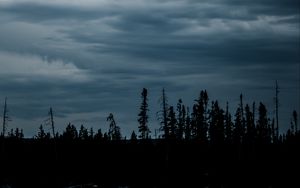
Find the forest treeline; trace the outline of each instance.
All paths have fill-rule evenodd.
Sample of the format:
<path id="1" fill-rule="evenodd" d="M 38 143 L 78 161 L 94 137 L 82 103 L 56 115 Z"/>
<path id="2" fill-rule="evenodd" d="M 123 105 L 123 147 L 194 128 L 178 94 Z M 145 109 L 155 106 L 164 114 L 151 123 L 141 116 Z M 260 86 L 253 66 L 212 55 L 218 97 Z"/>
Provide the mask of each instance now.
<path id="1" fill-rule="evenodd" d="M 164 88 L 160 100 L 161 109 L 157 114 L 157 118 L 161 126 L 157 133 L 155 129 L 155 138 L 170 140 L 175 140 L 196 141 L 200 143 L 213 144 L 264 144 L 273 143 L 294 142 L 299 141 L 298 116 L 295 110 L 291 115 L 291 120 L 289 129 L 284 133 L 279 132 L 280 125 L 278 123 L 278 117 L 268 117 L 267 108 L 261 101 L 258 105 L 254 102 L 251 104 L 244 104 L 242 93 L 238 106 L 233 115 L 229 112 L 228 101 L 224 110 L 217 101 L 210 101 L 206 90 L 202 90 L 192 107 L 186 106 L 180 98 L 175 106 L 169 105 Z M 107 118 L 108 126 L 108 131 L 103 133 L 101 129 L 95 130 L 81 125 L 79 129 L 74 125 L 70 123 L 66 126 L 65 130 L 61 133 L 55 131 L 52 124 L 52 133 L 45 131 L 45 125 L 40 125 L 36 135 L 33 138 L 37 140 L 49 140 L 53 138 L 63 140 L 80 140 L 99 141 L 122 140 L 151 140 L 151 135 L 150 126 L 148 122 L 149 115 L 148 100 L 148 91 L 144 87 L 141 93 L 141 100 L 140 111 L 137 116 L 138 126 L 138 132 L 132 131 L 130 138 L 122 137 L 121 127 L 117 125 L 114 115 L 110 113 Z M 16 128 L 11 130 L 5 134 L 5 138 L 10 139 L 24 139 L 23 129 Z M 54 119 L 49 119 L 49 124 L 53 123 Z M 3 131 L 7 128 L 3 126 Z"/>
<path id="2" fill-rule="evenodd" d="M 0 141 L 1 147 L 0 164 L 0 186 L 4 187 L 8 185 L 13 188 L 24 187 L 57 187 L 64 188 L 93 183 L 99 187 L 108 187 L 112 188 L 127 187 L 133 188 L 144 187 L 148 188 L 183 187 L 215 188 L 232 187 L 261 187 L 265 188 L 274 187 L 299 187 L 298 172 L 300 167 L 299 154 L 300 133 L 298 126 L 297 111 L 292 112 L 290 126 L 286 133 L 280 133 L 277 117 L 268 117 L 267 108 L 263 103 L 244 104 L 243 95 L 240 95 L 240 101 L 233 115 L 229 111 L 229 104 L 223 109 L 217 100 L 210 101 L 206 89 L 200 92 L 192 107 L 187 107 L 180 98 L 175 106 L 169 105 L 165 90 L 163 90 L 160 99 L 161 110 L 157 114 L 157 118 L 161 125 L 158 137 L 152 135 L 148 121 L 149 116 L 148 95 L 147 89 L 143 88 L 141 94 L 141 102 L 139 112 L 137 116 L 137 132 L 133 131 L 130 138 L 122 136 L 121 125 L 120 127 L 111 112 L 107 117 L 108 131 L 103 133 L 101 129 L 95 130 L 81 125 L 79 129 L 69 122 L 62 133 L 55 131 L 55 115 L 50 107 L 47 126 L 51 126 L 52 131 L 45 131 L 45 125 L 40 125 L 35 137 L 26 139 L 21 128 L 12 129 L 6 133 L 8 114 L 4 113 L 3 131 Z"/>

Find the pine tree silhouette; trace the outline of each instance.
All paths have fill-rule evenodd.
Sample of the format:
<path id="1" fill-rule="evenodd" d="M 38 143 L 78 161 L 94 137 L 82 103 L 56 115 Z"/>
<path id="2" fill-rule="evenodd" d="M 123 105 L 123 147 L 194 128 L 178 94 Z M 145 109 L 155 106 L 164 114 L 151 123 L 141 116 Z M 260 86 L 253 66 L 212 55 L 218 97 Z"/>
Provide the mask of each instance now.
<path id="1" fill-rule="evenodd" d="M 78 137 L 78 133 L 76 128 L 73 124 L 72 126 L 71 123 L 69 123 L 66 128 L 66 129 L 63 133 L 62 137 L 64 138 L 62 139 L 71 140 L 76 140 Z"/>
<path id="2" fill-rule="evenodd" d="M 296 111 L 294 109 L 293 114 L 293 121 L 295 128 L 295 133 L 299 132 L 298 131 L 298 116 Z"/>
<path id="3" fill-rule="evenodd" d="M 254 117 L 253 112 L 252 113 L 248 104 L 247 104 L 245 108 L 245 121 L 246 131 L 245 142 L 249 144 L 253 144 L 255 139 L 255 126 L 253 118 Z"/>
<path id="4" fill-rule="evenodd" d="M 226 106 L 226 110 L 224 119 L 225 123 L 225 143 L 229 144 L 232 143 L 232 139 L 233 135 L 232 131 L 233 129 L 233 124 L 231 118 L 231 114 L 229 112 L 229 106 L 227 101 Z"/>
<path id="5" fill-rule="evenodd" d="M 239 144 L 242 143 L 243 135 L 244 131 L 242 123 L 242 116 L 241 109 L 242 108 L 238 107 L 235 114 L 235 120 L 233 132 L 233 143 Z"/>
<path id="6" fill-rule="evenodd" d="M 191 138 L 191 121 L 190 114 L 188 106 L 187 109 L 185 123 L 185 131 L 184 129 L 185 133 L 185 138 L 186 140 L 190 140 Z"/>
<path id="7" fill-rule="evenodd" d="M 168 127 L 168 121 L 167 123 L 168 115 L 168 100 L 165 93 L 165 89 L 163 87 L 162 94 L 162 95 L 160 99 L 161 105 L 160 103 L 162 110 L 158 112 L 157 113 L 158 119 L 160 122 L 160 126 L 161 124 L 160 130 L 164 132 L 163 133 L 162 137 L 165 138 L 169 138 L 169 133 L 170 131 Z"/>
<path id="8" fill-rule="evenodd" d="M 267 110 L 264 104 L 262 103 L 260 103 L 259 106 L 259 115 L 257 124 L 258 138 L 258 142 L 261 143 L 269 143 L 269 139 L 268 134 L 269 136 L 268 125 Z"/>
<path id="9" fill-rule="evenodd" d="M 210 112 L 210 124 L 209 128 L 210 142 L 213 144 L 222 144 L 224 141 L 224 113 L 222 109 L 221 110 L 218 104 L 218 101 L 214 101 L 216 102 L 212 102 L 212 108 Z"/>
<path id="10" fill-rule="evenodd" d="M 173 106 L 170 106 L 168 112 L 167 120 L 167 124 L 169 132 L 168 134 L 170 136 L 166 138 L 168 139 L 175 139 L 176 137 L 177 128 L 176 123 L 177 125 L 176 115 L 174 111 L 174 110 Z"/>
<path id="11" fill-rule="evenodd" d="M 93 127 L 91 127 L 89 133 L 89 137 L 88 135 L 89 139 L 89 140 L 93 140 L 94 138 L 94 132 Z"/>
<path id="12" fill-rule="evenodd" d="M 130 141 L 131 140 L 132 141 L 136 141 L 137 140 L 137 136 L 134 130 L 131 135 Z"/>
<path id="13" fill-rule="evenodd" d="M 103 140 L 103 135 L 101 129 L 98 129 L 98 130 L 94 137 L 95 140 L 99 141 Z"/>
<path id="14" fill-rule="evenodd" d="M 44 130 L 42 123 L 39 127 L 39 130 L 36 136 L 36 139 L 41 140 L 50 139 L 50 137 L 48 137 Z"/>
<path id="15" fill-rule="evenodd" d="M 179 98 L 177 105 L 177 131 L 176 135 L 177 139 L 181 140 L 183 139 L 185 124 L 185 120 L 186 116 L 185 107 L 183 104 L 182 100 L 180 99 Z"/>
<path id="16" fill-rule="evenodd" d="M 108 121 L 110 122 L 108 135 L 109 139 L 114 140 L 121 140 L 121 136 L 120 127 L 117 126 L 112 113 L 111 112 L 107 118 L 107 122 Z"/>
<path id="17" fill-rule="evenodd" d="M 208 96 L 206 91 L 201 91 L 200 94 L 199 99 L 195 101 L 197 102 L 193 107 L 192 117 L 191 128 L 191 133 L 193 138 L 205 143 L 208 141 L 207 135 L 208 131 L 208 125 L 206 120 L 207 118 L 207 110 Z"/>
<path id="18" fill-rule="evenodd" d="M 79 135 L 79 139 L 84 140 L 88 140 L 89 137 L 87 128 L 85 128 L 82 124 L 79 131 L 79 133 L 78 137 Z"/>
<path id="19" fill-rule="evenodd" d="M 140 113 L 137 115 L 139 116 L 138 120 L 139 124 L 140 124 L 138 128 L 140 133 L 139 138 L 144 139 L 148 139 L 150 131 L 148 127 L 148 116 L 147 112 L 149 111 L 148 106 L 148 100 L 147 96 L 148 94 L 147 89 L 143 88 L 143 90 L 141 94 L 142 98 L 142 101 L 140 109 Z"/>

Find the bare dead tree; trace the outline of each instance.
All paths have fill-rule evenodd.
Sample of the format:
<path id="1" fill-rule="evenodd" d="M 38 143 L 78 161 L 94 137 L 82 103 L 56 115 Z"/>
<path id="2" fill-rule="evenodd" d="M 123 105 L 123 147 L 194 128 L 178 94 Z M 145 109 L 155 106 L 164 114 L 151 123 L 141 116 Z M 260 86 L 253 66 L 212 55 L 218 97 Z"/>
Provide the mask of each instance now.
<path id="1" fill-rule="evenodd" d="M 276 79 L 275 86 L 275 108 L 276 124 L 276 136 L 278 139 L 279 133 L 279 117 L 278 113 L 279 109 L 279 97 L 278 99 L 279 90 L 278 83 Z"/>
<path id="2" fill-rule="evenodd" d="M 5 137 L 6 129 L 7 129 L 7 125 L 8 121 L 11 121 L 10 117 L 8 115 L 8 111 L 9 113 L 7 106 L 7 96 L 5 99 L 3 113 L 3 125 L 2 136 Z"/>

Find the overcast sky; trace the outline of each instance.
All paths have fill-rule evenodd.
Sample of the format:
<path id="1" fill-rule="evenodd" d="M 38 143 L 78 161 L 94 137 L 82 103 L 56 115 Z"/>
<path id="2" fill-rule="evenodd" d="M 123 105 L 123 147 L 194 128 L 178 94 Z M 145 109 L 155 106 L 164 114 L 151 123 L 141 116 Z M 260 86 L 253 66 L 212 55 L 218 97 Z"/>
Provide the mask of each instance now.
<path id="1" fill-rule="evenodd" d="M 0 99 L 2 107 L 6 96 L 8 97 L 9 115 L 13 121 L 8 123 L 8 129 L 18 127 L 24 129 L 25 136 L 30 137 L 37 133 L 38 126 L 46 120 L 50 105 L 54 108 L 56 128 L 61 132 L 69 121 L 79 127 L 82 123 L 87 127 L 100 128 L 106 132 L 108 128 L 106 118 L 110 112 L 114 113 L 116 121 L 124 135 L 128 136 L 132 130 L 137 130 L 137 116 L 141 100 L 140 95 L 143 87 L 148 88 L 149 93 L 150 121 L 149 125 L 153 134 L 158 125 L 155 114 L 159 109 L 159 99 L 162 88 L 165 88 L 171 105 L 176 105 L 177 99 L 182 98 L 184 103 L 191 106 L 201 90 L 206 88 L 211 100 L 219 99 L 223 108 L 228 100 L 233 114 L 239 99 L 240 92 L 244 94 L 245 102 L 264 102 L 267 106 L 271 119 L 274 115 L 275 80 L 278 80 L 280 88 L 280 120 L 281 130 L 287 130 L 293 109 L 299 112 L 300 101 L 299 76 L 300 72 L 299 37 L 299 0 L 251 0 L 247 1 L 229 0 L 225 1 L 215 0 L 200 1 L 196 0 L 49 0 L 0 0 Z"/>

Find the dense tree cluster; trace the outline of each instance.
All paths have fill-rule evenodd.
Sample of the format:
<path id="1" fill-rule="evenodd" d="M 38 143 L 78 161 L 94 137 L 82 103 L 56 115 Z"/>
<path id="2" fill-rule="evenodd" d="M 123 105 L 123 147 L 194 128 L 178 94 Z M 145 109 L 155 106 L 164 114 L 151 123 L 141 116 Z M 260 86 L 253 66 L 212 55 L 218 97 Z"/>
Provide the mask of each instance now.
<path id="1" fill-rule="evenodd" d="M 275 126 L 275 118 L 268 117 L 267 108 L 261 101 L 257 110 L 255 101 L 250 105 L 244 103 L 242 93 L 240 96 L 240 102 L 233 116 L 229 111 L 229 105 L 227 101 L 225 110 L 220 106 L 218 101 L 210 101 L 206 90 L 201 91 L 199 95 L 191 109 L 184 104 L 182 99 L 178 100 L 176 108 L 168 103 L 165 90 L 163 88 L 161 99 L 161 111 L 157 112 L 158 118 L 161 125 L 159 139 L 174 140 L 193 140 L 200 143 L 213 144 L 263 144 L 295 141 L 299 139 L 298 120 L 298 115 L 296 111 L 293 111 L 290 124 L 290 127 L 286 133 L 279 134 L 279 127 Z M 53 136 L 48 132 L 45 131 L 43 125 L 40 125 L 39 130 L 34 138 L 40 140 L 48 140 L 55 136 L 56 139 L 71 140 L 118 140 L 127 139 L 122 137 L 121 128 L 118 126 L 112 113 L 110 113 L 107 118 L 109 125 L 108 132 L 102 133 L 101 129 L 94 132 L 93 128 L 88 129 L 82 124 L 78 131 L 76 126 L 70 123 L 66 127 L 62 134 L 57 133 Z M 148 113 L 149 109 L 148 104 L 148 90 L 144 87 L 140 95 L 142 100 L 137 120 L 139 125 L 138 128 L 139 136 L 134 130 L 131 135 L 131 140 L 144 139 L 150 139 L 150 129 L 148 123 Z M 21 139 L 24 137 L 22 129 L 17 128 L 7 133 L 7 138 Z"/>
<path id="2" fill-rule="evenodd" d="M 169 105 L 167 109 L 165 107 L 165 100 L 162 103 L 162 114 L 167 114 L 166 118 L 161 117 L 162 121 L 163 138 L 170 139 L 176 139 L 195 140 L 202 143 L 219 144 L 223 143 L 232 144 L 262 144 L 275 143 L 292 140 L 299 136 L 298 128 L 297 115 L 296 111 L 293 112 L 290 129 L 284 134 L 279 134 L 279 128 L 275 126 L 275 119 L 268 117 L 266 106 L 260 102 L 257 111 L 255 107 L 255 102 L 253 102 L 251 109 L 249 104 L 244 105 L 242 93 L 240 96 L 240 102 L 234 115 L 234 119 L 232 121 L 232 116 L 228 109 L 228 102 L 225 110 L 220 107 L 218 101 L 211 101 L 209 106 L 209 98 L 206 90 L 200 92 L 199 98 L 195 100 L 195 104 L 193 105 L 191 115 L 189 113 L 189 108 L 184 105 L 180 98 L 177 105 L 177 115 L 173 106 Z M 162 98 L 165 99 L 165 90 L 163 90 Z M 257 119 L 254 115 L 258 114 Z"/>
<path id="3" fill-rule="evenodd" d="M 36 136 L 32 139 L 24 139 L 23 130 L 18 128 L 7 132 L 4 139 L 0 137 L 1 152 L 0 159 L 7 162 L 2 164 L 1 169 L 5 174 L 0 181 L 0 187 L 8 182 L 16 187 L 65 187 L 71 185 L 95 182 L 102 187 L 119 187 L 123 185 L 129 187 L 152 187 L 277 187 L 278 183 L 283 183 L 284 187 L 293 187 L 286 184 L 293 184 L 297 178 L 295 171 L 299 169 L 299 154 L 300 132 L 298 128 L 298 114 L 294 110 L 291 116 L 290 127 L 286 133 L 280 133 L 275 118 L 269 117 L 266 106 L 262 103 L 245 104 L 241 94 L 239 103 L 233 115 L 229 112 L 229 103 L 223 109 L 217 100 L 211 102 L 206 90 L 201 91 L 190 108 L 180 98 L 175 106 L 169 104 L 165 90 L 163 89 L 161 99 L 161 109 L 157 114 L 161 126 L 159 136 L 155 135 L 152 140 L 148 118 L 149 107 L 148 102 L 148 90 L 144 87 L 140 95 L 142 100 L 137 117 L 136 130 L 132 132 L 129 140 L 122 136 L 121 128 L 111 112 L 107 117 L 107 131 L 95 130 L 82 125 L 76 126 L 69 122 L 62 133 L 54 132 L 54 126 L 40 125 Z M 48 165 L 41 165 L 40 160 L 46 161 Z M 33 173 L 29 173 L 27 169 L 35 169 Z M 130 169 L 135 169 L 130 174 L 126 171 Z M 237 180 L 244 182 L 240 185 Z M 28 174 L 29 178 L 23 175 Z"/>
<path id="4" fill-rule="evenodd" d="M 189 107 L 185 106 L 182 99 L 178 99 L 176 111 L 173 106 L 168 104 L 165 90 L 163 90 L 161 99 L 161 106 L 162 110 L 158 112 L 159 120 L 161 124 L 161 133 L 160 137 L 169 140 L 193 140 L 201 143 L 220 144 L 224 143 L 229 144 L 262 144 L 275 143 L 294 140 L 299 137 L 297 111 L 293 111 L 290 129 L 284 134 L 279 134 L 278 126 L 276 128 L 274 118 L 268 117 L 266 106 L 260 102 L 257 111 L 255 101 L 251 106 L 248 104 L 244 105 L 242 93 L 240 96 L 240 102 L 233 117 L 229 111 L 229 105 L 227 102 L 225 110 L 221 108 L 218 101 L 210 101 L 206 90 L 201 91 L 192 108 L 191 113 Z M 119 140 L 124 139 L 121 135 L 120 127 L 116 125 L 113 114 L 109 114 L 107 120 L 109 123 L 109 131 L 103 135 L 100 128 L 95 135 L 92 127 L 89 132 L 82 124 L 78 132 L 75 126 L 69 123 L 62 135 L 58 135 L 58 138 L 69 140 L 79 139 L 80 140 Z M 147 89 L 143 88 L 141 95 L 142 101 L 138 118 L 139 127 L 138 125 L 139 136 L 133 131 L 131 135 L 131 140 L 146 139 L 150 139 L 150 130 L 148 126 L 148 104 Z M 50 133 L 46 134 L 41 126 L 36 137 L 38 139 L 50 139 Z"/>

